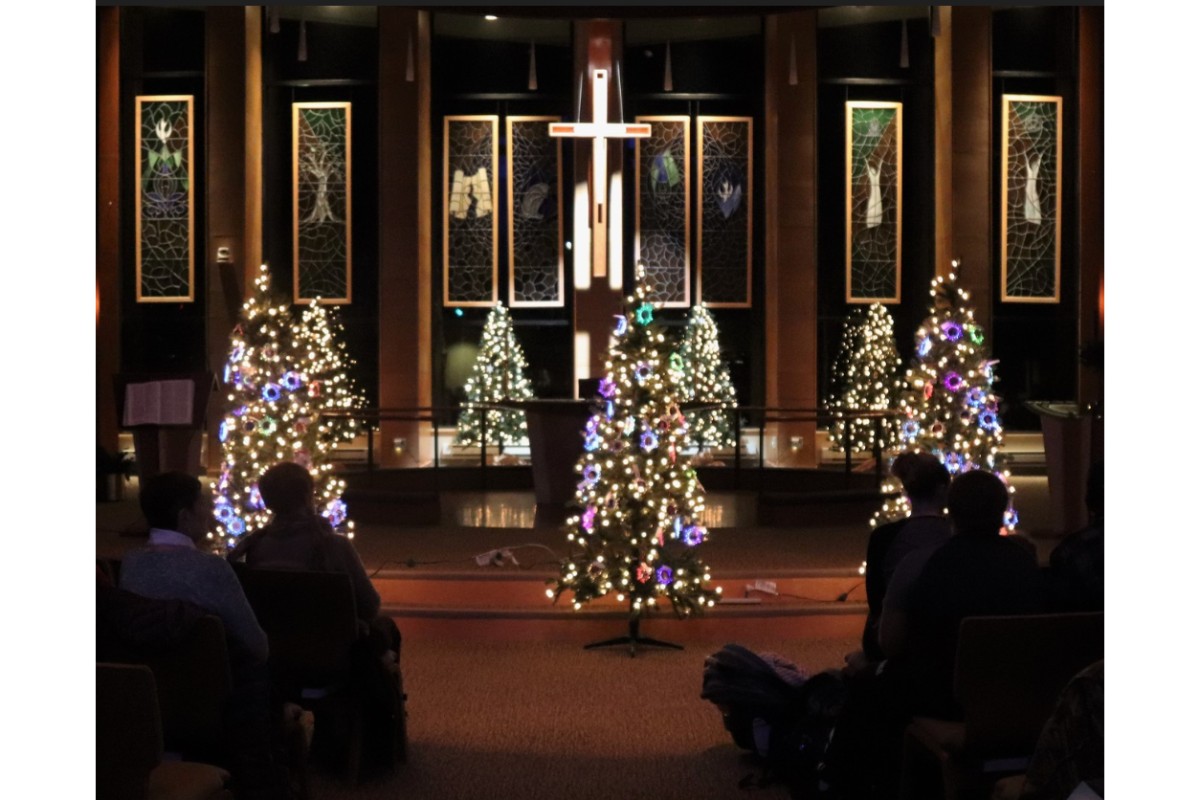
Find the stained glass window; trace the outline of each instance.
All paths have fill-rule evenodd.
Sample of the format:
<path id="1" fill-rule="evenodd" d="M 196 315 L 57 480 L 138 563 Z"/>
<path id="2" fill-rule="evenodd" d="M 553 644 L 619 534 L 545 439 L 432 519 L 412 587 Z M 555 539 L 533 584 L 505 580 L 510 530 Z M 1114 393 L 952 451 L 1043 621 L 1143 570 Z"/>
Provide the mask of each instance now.
<path id="1" fill-rule="evenodd" d="M 293 187 L 294 301 L 300 303 L 319 297 L 323 303 L 344 304 L 351 302 L 352 251 L 351 246 L 351 104 L 347 102 L 293 103 Z"/>
<path id="2" fill-rule="evenodd" d="M 691 304 L 690 267 L 690 116 L 639 116 L 636 121 L 651 123 L 651 137 L 636 140 L 636 216 L 635 257 L 643 262 L 650 300 L 666 307 L 687 307 Z"/>
<path id="3" fill-rule="evenodd" d="M 561 140 L 549 137 L 548 122 L 562 120 L 557 116 L 511 116 L 506 119 L 509 168 L 508 195 L 509 223 L 509 306 L 514 307 L 559 307 L 564 303 L 562 236 L 561 175 Z"/>
<path id="4" fill-rule="evenodd" d="M 1006 302 L 1058 302 L 1060 297 L 1061 209 L 1061 96 L 1003 95 L 1003 113 L 1001 202 L 1002 210 L 1001 263 L 1002 300 Z"/>
<path id="5" fill-rule="evenodd" d="M 140 96 L 136 98 L 137 154 L 136 226 L 135 257 L 137 274 L 136 291 L 138 302 L 189 302 L 194 300 L 194 255 L 193 250 L 194 214 L 192 95 L 180 96 Z"/>
<path id="6" fill-rule="evenodd" d="M 445 116 L 444 121 L 444 195 L 443 200 L 444 306 L 489 306 L 497 302 L 498 228 L 496 219 L 498 194 L 497 184 L 498 156 L 497 149 L 498 115 L 478 115 L 474 116 Z"/>
<path id="7" fill-rule="evenodd" d="M 698 210 L 698 256 L 697 263 L 699 299 L 712 307 L 751 307 L 752 216 L 753 182 L 753 119 L 748 117 L 698 116 L 699 161 Z"/>
<path id="8" fill-rule="evenodd" d="M 846 103 L 846 301 L 851 303 L 900 302 L 902 198 L 902 142 L 903 128 L 902 103 L 894 102 L 850 101 Z"/>

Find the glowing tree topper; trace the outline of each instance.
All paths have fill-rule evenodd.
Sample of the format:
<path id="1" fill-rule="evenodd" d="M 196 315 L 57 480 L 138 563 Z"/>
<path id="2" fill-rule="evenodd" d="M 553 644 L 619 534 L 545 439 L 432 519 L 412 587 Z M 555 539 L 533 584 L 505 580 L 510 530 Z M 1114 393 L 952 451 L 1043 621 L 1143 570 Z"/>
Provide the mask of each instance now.
<path id="1" fill-rule="evenodd" d="M 346 486 L 333 473 L 329 456 L 340 443 L 356 436 L 357 422 L 350 417 L 330 418 L 329 412 L 347 412 L 363 404 L 346 371 L 350 364 L 340 340 L 341 327 L 326 308 L 314 302 L 297 320 L 289 304 L 272 299 L 269 271 L 263 264 L 231 337 L 229 355 L 221 377 L 225 394 L 225 410 L 217 432 L 222 449 L 221 473 L 213 485 L 215 530 L 211 535 L 219 547 L 232 547 L 239 537 L 265 526 L 271 518 L 258 490 L 258 480 L 270 466 L 287 461 L 299 462 L 312 473 L 318 509 L 338 531 L 354 535 L 341 494 Z"/>
<path id="2" fill-rule="evenodd" d="M 957 285 L 957 260 L 947 278 L 935 278 L 930 291 L 933 301 L 929 314 L 915 334 L 915 359 L 902 380 L 898 407 L 902 412 L 899 451 L 929 452 L 939 457 L 952 476 L 978 468 L 994 472 L 1008 487 L 1011 502 L 1004 518 L 1007 531 L 1015 529 L 1018 519 L 1012 500 L 1014 491 L 1001 449 L 1004 434 L 999 413 L 1000 398 L 993 392 L 995 360 L 989 359 L 983 328 L 975 322 L 968 293 Z M 872 521 L 872 525 L 905 517 L 911 512 L 903 496 L 887 501 Z M 899 492 L 900 486 L 894 481 L 883 486 L 886 493 Z"/>
<path id="3" fill-rule="evenodd" d="M 728 366 L 721 360 L 717 326 L 710 312 L 702 304 L 692 307 L 679 355 L 683 376 L 681 387 L 683 401 L 720 405 L 724 407 L 689 412 L 689 438 L 701 448 L 734 446 L 729 410 L 737 407 L 736 393 L 730 379 Z"/>
<path id="4" fill-rule="evenodd" d="M 525 374 L 527 364 L 521 347 L 515 336 L 512 318 L 503 304 L 497 304 L 490 312 L 486 321 L 477 358 L 466 384 L 467 401 L 460 415 L 455 443 L 469 446 L 481 444 L 481 411 L 472 404 L 500 404 L 533 399 L 532 388 Z M 522 410 L 504 411 L 492 409 L 486 411 L 487 437 L 489 443 L 502 444 L 516 444 L 527 437 L 526 417 Z"/>
<path id="5" fill-rule="evenodd" d="M 567 536 L 572 552 L 561 564 L 560 576 L 546 594 L 555 599 L 569 591 L 577 610 L 591 600 L 614 593 L 618 602 L 628 601 L 631 624 L 655 607 L 669 603 L 680 617 L 713 605 L 721 590 L 708 587 L 711 578 L 697 551 L 709 534 L 698 518 L 704 508 L 703 489 L 682 449 L 688 435 L 688 423 L 679 407 L 681 370 L 671 368 L 666 339 L 654 319 L 655 308 L 648 302 L 643 270 L 638 266 L 638 285 L 625 313 L 617 317 L 596 407 L 583 432 L 583 453 L 575 466 L 579 479 L 575 502 L 580 512 L 567 519 Z"/>
<path id="6" fill-rule="evenodd" d="M 897 351 L 892 317 L 885 306 L 876 302 L 864 310 L 860 307 L 845 322 L 840 350 L 833 369 L 833 391 L 825 406 L 832 412 L 887 411 L 894 407 L 898 390 L 897 373 L 902 362 Z M 845 444 L 848 425 L 851 450 L 855 452 L 873 452 L 877 426 L 882 439 L 881 449 L 885 452 L 896 449 L 900 425 L 893 419 L 856 418 L 835 420 L 830 428 L 831 446 L 840 450 Z"/>

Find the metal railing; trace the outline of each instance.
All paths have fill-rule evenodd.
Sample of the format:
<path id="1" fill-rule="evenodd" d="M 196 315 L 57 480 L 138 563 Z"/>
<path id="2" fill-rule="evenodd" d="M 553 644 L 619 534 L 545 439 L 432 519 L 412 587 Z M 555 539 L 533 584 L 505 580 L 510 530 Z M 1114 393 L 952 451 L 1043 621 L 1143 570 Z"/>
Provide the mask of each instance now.
<path id="1" fill-rule="evenodd" d="M 757 416 L 757 463 L 754 467 L 760 472 L 767 468 L 765 452 L 767 426 L 776 423 L 813 423 L 819 427 L 844 422 L 841 449 L 844 455 L 844 472 L 848 477 L 854 470 L 853 420 L 871 419 L 873 431 L 871 453 L 874 460 L 873 470 L 876 484 L 882 485 L 884 474 L 885 421 L 902 417 L 900 412 L 891 409 L 867 411 L 860 410 L 770 406 L 739 406 L 731 408 L 720 405 L 685 404 L 684 409 L 688 412 L 722 409 L 729 413 L 733 430 L 733 468 L 735 486 L 740 487 L 745 458 L 743 451 L 742 430 L 752 426 Z M 384 407 L 322 412 L 322 417 L 354 419 L 361 423 L 366 434 L 366 470 L 371 473 L 377 468 L 375 456 L 375 437 L 384 422 L 431 423 L 433 443 L 433 469 L 442 468 L 442 450 L 438 422 L 456 418 L 463 411 L 478 411 L 480 420 L 479 468 L 485 473 L 488 468 L 489 446 L 493 448 L 492 453 L 503 454 L 505 445 L 501 440 L 489 442 L 488 411 L 512 412 L 524 410 L 518 406 L 507 404 L 472 403 L 453 406 Z M 699 445 L 702 449 L 706 442 L 700 441 Z"/>

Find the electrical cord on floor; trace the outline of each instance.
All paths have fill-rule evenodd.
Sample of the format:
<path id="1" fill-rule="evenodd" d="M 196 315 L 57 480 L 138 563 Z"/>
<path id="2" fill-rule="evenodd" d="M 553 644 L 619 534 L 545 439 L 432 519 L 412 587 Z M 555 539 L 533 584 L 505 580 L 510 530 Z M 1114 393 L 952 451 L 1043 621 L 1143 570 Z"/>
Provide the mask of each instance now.
<path id="1" fill-rule="evenodd" d="M 386 560 L 368 575 L 373 578 L 390 565 L 402 566 L 408 568 L 433 565 L 473 562 L 480 566 L 503 566 L 506 559 L 524 571 L 539 566 L 561 563 L 556 552 L 547 546 L 539 543 L 528 543 L 497 548 L 472 556 L 451 559 L 429 560 L 419 560 L 412 558 L 403 561 L 397 560 Z M 543 549 L 556 558 L 552 561 L 537 562 L 523 565 L 517 560 L 512 551 L 530 547 Z"/>
<path id="2" fill-rule="evenodd" d="M 744 596 L 748 597 L 751 592 L 757 592 L 768 595 L 798 600 L 807 602 L 822 603 L 835 603 L 846 602 L 850 594 L 863 585 L 863 582 L 859 582 L 833 599 L 808 597 L 794 594 L 768 591 L 754 586 L 747 586 L 745 590 Z"/>

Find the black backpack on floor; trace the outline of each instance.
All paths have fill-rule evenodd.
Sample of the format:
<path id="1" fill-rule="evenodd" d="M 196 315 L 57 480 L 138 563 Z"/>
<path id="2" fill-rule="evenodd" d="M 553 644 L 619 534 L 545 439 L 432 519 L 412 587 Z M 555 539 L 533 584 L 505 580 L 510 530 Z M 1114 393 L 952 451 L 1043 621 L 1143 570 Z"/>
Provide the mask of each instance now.
<path id="1" fill-rule="evenodd" d="M 739 645 L 729 644 L 706 659 L 701 697 L 714 703 L 722 713 L 724 724 L 739 747 L 752 753 L 766 769 L 757 781 L 760 786 L 779 780 L 786 784 L 794 797 L 816 796 L 818 768 L 835 721 L 845 697 L 845 688 L 839 672 L 827 671 L 806 679 L 795 666 L 777 659 L 775 664 Z M 748 785 L 754 776 L 746 776 L 741 785 Z"/>

